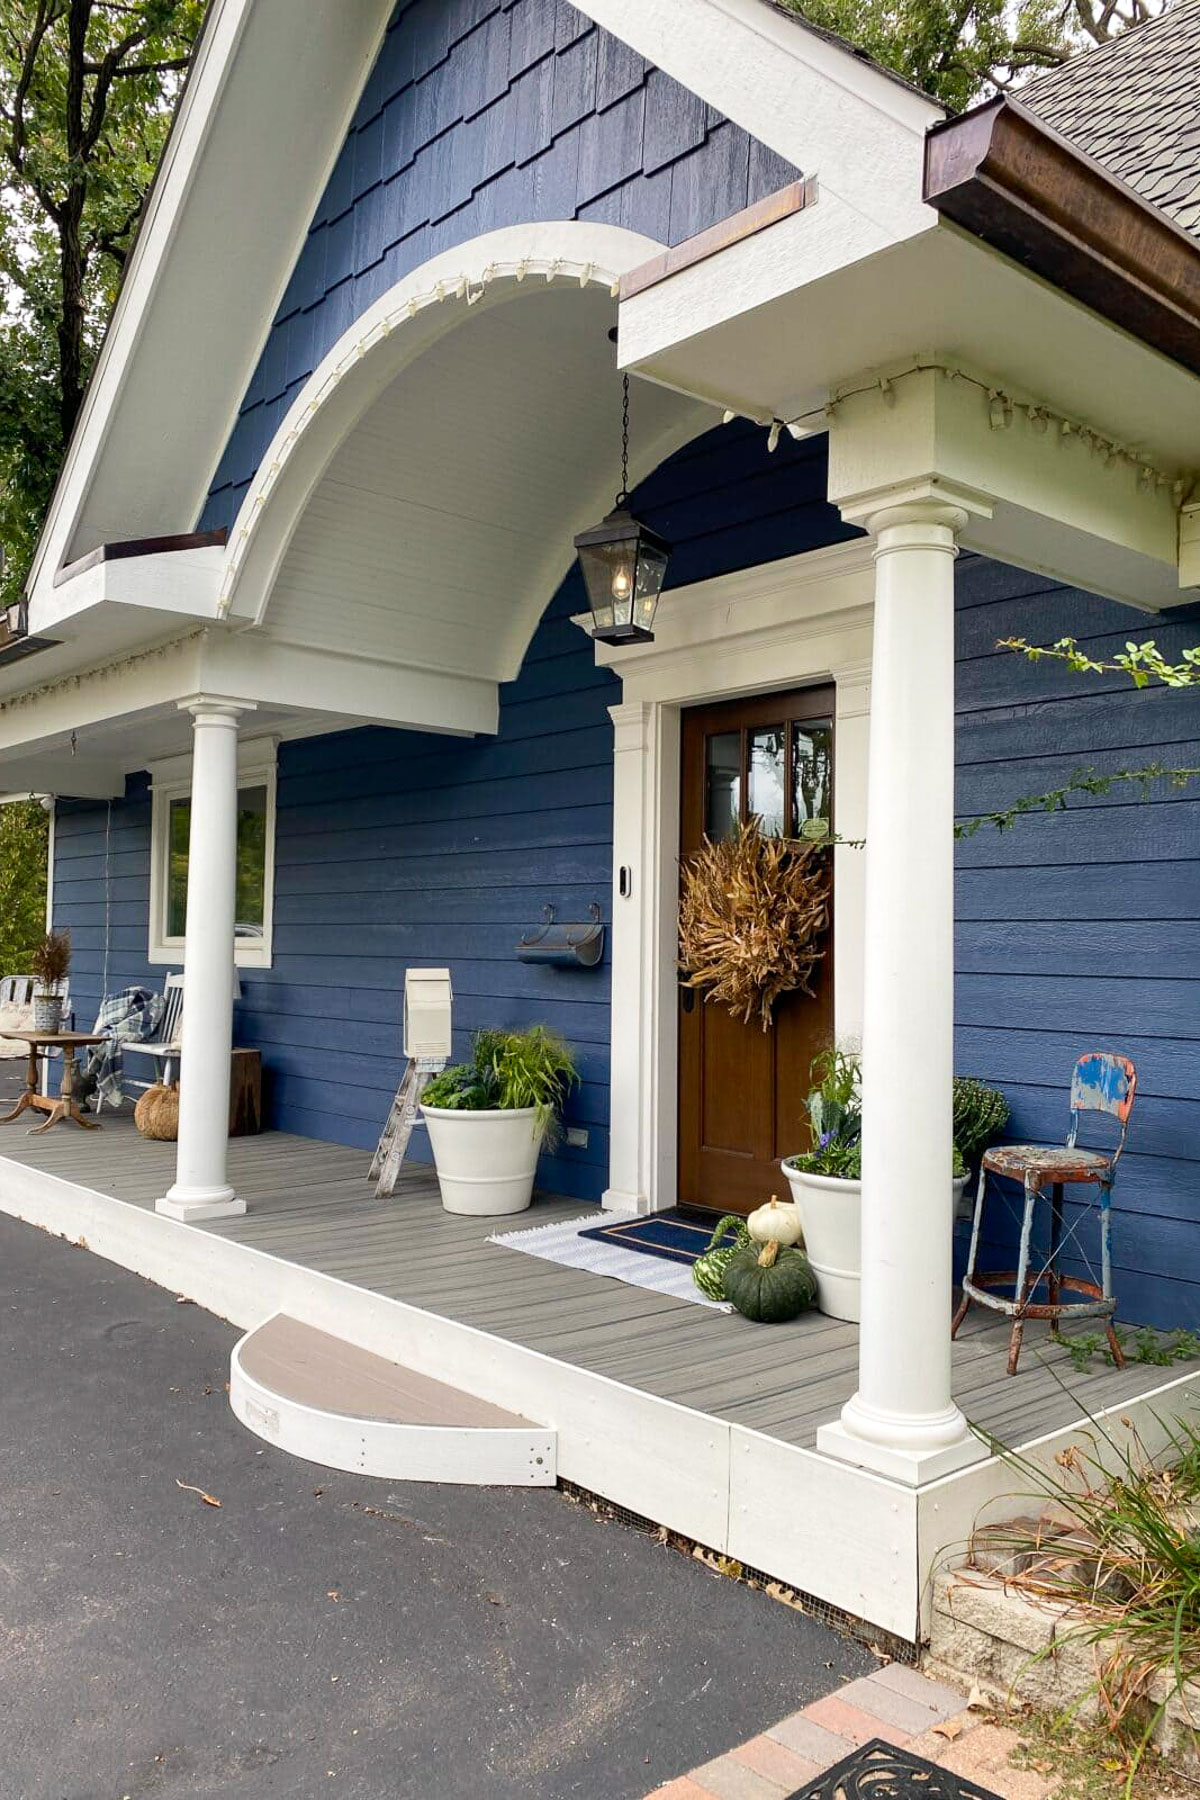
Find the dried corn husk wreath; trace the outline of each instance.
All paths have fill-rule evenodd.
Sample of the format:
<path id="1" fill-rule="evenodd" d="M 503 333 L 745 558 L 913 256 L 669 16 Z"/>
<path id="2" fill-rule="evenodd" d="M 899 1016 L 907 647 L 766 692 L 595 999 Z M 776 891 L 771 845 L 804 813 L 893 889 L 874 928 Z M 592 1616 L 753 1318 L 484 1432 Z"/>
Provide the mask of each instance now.
<path id="1" fill-rule="evenodd" d="M 811 995 L 813 972 L 826 951 L 822 936 L 829 922 L 829 852 L 825 844 L 763 836 L 752 820 L 727 839 L 715 843 L 706 839 L 701 850 L 683 866 L 680 912 L 680 966 L 686 985 L 701 991 L 706 1002 L 719 1002 L 746 1024 L 758 1013 L 764 1031 L 770 1026 L 773 1007 L 780 993 L 798 990 Z"/>

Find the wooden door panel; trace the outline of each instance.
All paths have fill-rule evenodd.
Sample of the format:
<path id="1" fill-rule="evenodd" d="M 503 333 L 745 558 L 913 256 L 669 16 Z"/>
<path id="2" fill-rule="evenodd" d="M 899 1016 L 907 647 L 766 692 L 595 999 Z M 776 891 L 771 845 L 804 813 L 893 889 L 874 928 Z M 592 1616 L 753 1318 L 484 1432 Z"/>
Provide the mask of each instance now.
<path id="1" fill-rule="evenodd" d="M 831 935 L 814 980 L 814 996 L 792 993 L 780 997 L 769 1030 L 737 1020 L 724 1008 L 684 991 L 680 1011 L 679 1203 L 719 1211 L 748 1212 L 781 1186 L 778 1158 L 808 1145 L 805 1105 L 810 1059 L 830 1038 L 832 1023 Z M 717 838 L 753 812 L 767 830 L 795 835 L 804 817 L 829 815 L 834 690 L 827 687 L 760 696 L 684 713 L 682 750 L 681 859 L 697 852 L 707 834 Z"/>

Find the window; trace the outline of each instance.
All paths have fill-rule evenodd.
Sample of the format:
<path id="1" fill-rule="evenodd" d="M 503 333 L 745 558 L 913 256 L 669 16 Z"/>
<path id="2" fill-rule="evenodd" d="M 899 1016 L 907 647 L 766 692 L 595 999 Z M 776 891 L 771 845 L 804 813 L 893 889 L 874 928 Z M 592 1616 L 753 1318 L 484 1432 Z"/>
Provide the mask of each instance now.
<path id="1" fill-rule="evenodd" d="M 273 744 L 269 762 L 264 761 L 262 744 L 245 745 L 239 764 L 236 873 L 235 960 L 239 966 L 270 966 L 275 810 L 275 773 Z M 191 817 L 190 772 L 181 758 L 169 765 L 160 765 L 153 777 L 151 910 L 149 958 L 152 962 L 181 963 L 185 944 L 190 821 Z"/>

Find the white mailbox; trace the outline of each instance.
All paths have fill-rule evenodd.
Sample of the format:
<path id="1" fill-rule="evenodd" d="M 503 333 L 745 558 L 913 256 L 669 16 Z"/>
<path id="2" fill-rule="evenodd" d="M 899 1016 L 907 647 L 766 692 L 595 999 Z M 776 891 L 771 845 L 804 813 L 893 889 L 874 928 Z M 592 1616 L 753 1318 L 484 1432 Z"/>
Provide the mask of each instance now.
<path id="1" fill-rule="evenodd" d="M 404 1055 L 411 1059 L 426 1061 L 447 1061 L 451 1055 L 452 992 L 449 969 L 408 969 L 405 980 L 403 1042 Z"/>

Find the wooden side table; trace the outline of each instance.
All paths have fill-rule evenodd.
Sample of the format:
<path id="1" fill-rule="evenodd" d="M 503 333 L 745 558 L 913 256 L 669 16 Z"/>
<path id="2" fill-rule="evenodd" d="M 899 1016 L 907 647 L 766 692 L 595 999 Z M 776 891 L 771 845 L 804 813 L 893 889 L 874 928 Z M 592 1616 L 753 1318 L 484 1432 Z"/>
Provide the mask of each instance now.
<path id="1" fill-rule="evenodd" d="M 12 1112 L 0 1119 L 0 1123 L 12 1122 L 29 1108 L 49 1114 L 44 1123 L 32 1129 L 28 1135 L 43 1133 L 62 1120 L 69 1118 L 85 1129 L 100 1130 L 103 1126 L 85 1115 L 75 1099 L 76 1051 L 105 1041 L 102 1036 L 72 1032 L 48 1032 L 13 1030 L 8 1035 L 29 1045 L 29 1058 L 26 1077 L 26 1088 Z M 61 1049 L 63 1057 L 60 1092 L 57 1097 L 38 1093 L 39 1052 L 55 1048 Z"/>
<path id="2" fill-rule="evenodd" d="M 261 1056 L 260 1050 L 234 1047 L 231 1054 L 229 1137 L 260 1134 L 262 1129 Z"/>

